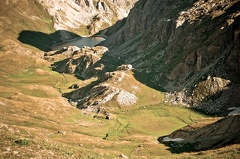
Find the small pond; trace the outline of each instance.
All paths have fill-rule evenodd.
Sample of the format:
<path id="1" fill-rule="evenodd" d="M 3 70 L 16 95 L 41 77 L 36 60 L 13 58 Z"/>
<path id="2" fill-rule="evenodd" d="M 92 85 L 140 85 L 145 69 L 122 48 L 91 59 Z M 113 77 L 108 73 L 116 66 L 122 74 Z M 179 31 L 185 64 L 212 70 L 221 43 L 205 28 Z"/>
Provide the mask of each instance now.
<path id="1" fill-rule="evenodd" d="M 56 44 L 52 46 L 52 50 L 60 50 L 64 47 L 72 46 L 76 46 L 80 48 L 85 47 L 83 46 L 87 46 L 91 47 L 105 40 L 105 38 L 101 37 L 82 37 L 84 38 L 80 38 L 72 40 L 67 42 Z"/>

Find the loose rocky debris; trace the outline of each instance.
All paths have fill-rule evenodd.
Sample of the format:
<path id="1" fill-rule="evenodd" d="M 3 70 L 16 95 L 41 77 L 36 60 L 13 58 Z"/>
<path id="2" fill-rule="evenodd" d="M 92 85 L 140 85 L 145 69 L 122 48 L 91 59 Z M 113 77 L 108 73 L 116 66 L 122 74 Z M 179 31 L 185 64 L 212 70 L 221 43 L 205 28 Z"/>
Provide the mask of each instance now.
<path id="1" fill-rule="evenodd" d="M 214 98 L 218 98 L 219 95 L 220 97 L 221 92 L 228 89 L 229 84 L 230 86 L 231 81 L 229 80 L 224 79 L 217 77 L 210 77 L 210 75 L 207 79 L 207 80 L 201 82 L 196 85 L 194 91 L 193 89 L 192 98 L 193 106 L 198 105 L 206 99 Z"/>
<path id="2" fill-rule="evenodd" d="M 222 14 L 229 8 L 233 5 L 232 3 L 237 1 L 235 0 L 212 0 L 210 1 L 200 0 L 196 2 L 195 2 L 191 8 L 185 11 L 182 11 L 176 21 L 176 28 L 182 25 L 186 21 L 190 22 L 188 23 L 193 23 L 193 22 L 198 20 L 205 16 L 210 16 L 213 18 L 214 18 L 221 15 Z"/>
<path id="3" fill-rule="evenodd" d="M 231 111 L 232 112 L 228 113 L 228 116 L 239 115 L 240 115 L 240 107 L 236 108 L 237 107 L 231 107 L 233 108 L 229 108 L 227 109 Z"/>
<path id="4" fill-rule="evenodd" d="M 118 104 L 123 105 L 130 106 L 136 103 L 138 99 L 135 95 L 129 92 L 122 90 L 121 90 L 117 96 L 117 100 Z"/>
<path id="5" fill-rule="evenodd" d="M 178 92 L 177 91 L 166 93 L 165 94 L 165 103 L 172 103 L 170 104 L 174 105 L 180 104 L 188 106 L 187 101 L 187 97 L 186 95 L 187 91 L 185 90 Z"/>
<path id="6" fill-rule="evenodd" d="M 158 141 L 172 148 L 172 151 L 177 152 L 199 151 L 210 149 L 213 149 L 223 147 L 227 145 L 238 144 L 240 143 L 240 135 L 239 137 L 240 129 L 239 131 L 240 123 L 240 115 L 234 115 L 236 116 L 232 116 L 224 118 L 214 123 L 200 128 L 196 128 L 189 126 L 183 128 L 179 130 L 175 131 L 169 135 L 161 137 L 158 138 Z"/>
<path id="7" fill-rule="evenodd" d="M 99 107 L 103 105 L 112 100 L 116 100 L 117 103 L 121 106 L 130 106 L 136 103 L 138 99 L 135 94 L 132 93 L 116 87 L 106 83 L 101 83 L 92 87 L 91 86 L 86 88 L 78 89 L 75 91 L 68 93 L 63 94 L 63 96 L 71 100 L 72 101 L 76 102 L 77 107 L 82 109 L 86 109 L 93 112 L 97 112 Z"/>
<path id="8" fill-rule="evenodd" d="M 165 101 L 166 103 L 170 103 L 174 105 L 180 104 L 200 110 L 208 114 L 217 115 L 222 115 L 226 116 L 227 114 L 231 112 L 227 110 L 229 109 L 227 108 L 234 107 L 240 104 L 238 100 L 236 100 L 240 90 L 239 86 L 228 80 L 218 77 L 214 77 L 208 76 L 208 78 L 207 79 L 200 82 L 194 86 L 192 93 L 189 91 L 185 89 L 181 91 L 177 92 L 178 91 L 167 93 L 165 95 Z"/>
<path id="9" fill-rule="evenodd" d="M 232 81 L 217 77 L 211 77 L 209 76 L 206 80 L 198 83 L 195 87 L 191 95 L 188 100 L 189 104 L 194 108 L 200 109 L 209 114 L 221 114 L 225 112 L 227 108 L 226 108 L 228 96 L 231 94 L 231 82 Z"/>
<path id="10" fill-rule="evenodd" d="M 122 70 L 126 71 L 134 69 L 132 68 L 134 67 L 130 64 L 123 64 L 125 65 L 118 66 L 116 70 Z"/>

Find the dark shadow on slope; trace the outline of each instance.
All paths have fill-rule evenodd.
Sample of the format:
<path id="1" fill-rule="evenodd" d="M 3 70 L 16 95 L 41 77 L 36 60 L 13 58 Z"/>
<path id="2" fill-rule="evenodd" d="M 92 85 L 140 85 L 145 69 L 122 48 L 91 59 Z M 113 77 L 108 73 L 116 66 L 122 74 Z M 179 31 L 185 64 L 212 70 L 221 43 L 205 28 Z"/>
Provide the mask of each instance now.
<path id="1" fill-rule="evenodd" d="M 123 27 L 126 23 L 127 18 L 123 18 L 122 20 L 118 20 L 115 24 L 107 28 L 100 31 L 93 36 L 98 35 L 104 35 L 108 37 L 115 33 Z"/>
<path id="2" fill-rule="evenodd" d="M 91 104 L 90 103 L 89 99 L 96 96 L 100 95 L 108 88 L 105 86 L 93 87 L 99 84 L 99 80 L 97 80 L 85 86 L 75 90 L 68 93 L 63 93 L 63 97 L 67 98 L 70 103 L 72 102 L 76 102 L 77 104 L 77 108 L 81 109 L 85 109 L 89 106 L 86 106 Z M 83 104 L 86 103 L 88 104 L 86 105 Z M 81 99 L 83 100 L 78 100 Z"/>
<path id="3" fill-rule="evenodd" d="M 173 153 L 191 152 L 196 151 L 201 151 L 218 148 L 234 144 L 239 144 L 240 142 L 240 137 L 239 135 L 240 131 L 239 126 L 240 128 L 240 115 L 236 115 L 234 116 L 230 116 L 217 121 L 211 124 L 198 128 L 194 128 L 190 126 L 188 126 L 179 130 L 175 131 L 169 135 L 160 137 L 158 139 L 159 142 L 169 147 L 169 150 Z"/>
<path id="4" fill-rule="evenodd" d="M 26 44 L 33 46 L 41 50 L 46 52 L 51 50 L 52 45 L 70 40 L 75 38 L 79 38 L 80 36 L 74 33 L 64 30 L 59 30 L 53 33 L 49 34 L 47 34 L 42 32 L 34 31 L 24 30 L 19 33 L 18 40 L 23 43 Z"/>
<path id="5" fill-rule="evenodd" d="M 60 73 L 64 73 L 76 75 L 74 76 L 78 78 L 78 79 L 83 80 L 89 79 L 93 77 L 98 77 L 98 78 L 102 76 L 107 72 L 111 72 L 115 71 L 117 67 L 123 64 L 124 62 L 118 59 L 113 57 L 107 53 L 106 53 L 100 58 L 102 59 L 96 62 L 97 63 L 91 64 L 87 67 L 89 68 L 85 68 L 85 62 L 84 62 L 86 58 L 85 56 L 82 56 L 76 59 L 67 58 L 60 61 L 54 62 L 51 66 L 52 70 L 53 70 Z M 75 70 L 73 72 L 70 68 L 69 70 L 71 63 L 75 64 L 77 66 Z M 53 56 L 62 53 L 64 49 L 61 50 L 56 52 L 52 54 Z M 105 67 L 101 70 L 96 70 L 95 68 L 101 67 L 102 64 Z"/>

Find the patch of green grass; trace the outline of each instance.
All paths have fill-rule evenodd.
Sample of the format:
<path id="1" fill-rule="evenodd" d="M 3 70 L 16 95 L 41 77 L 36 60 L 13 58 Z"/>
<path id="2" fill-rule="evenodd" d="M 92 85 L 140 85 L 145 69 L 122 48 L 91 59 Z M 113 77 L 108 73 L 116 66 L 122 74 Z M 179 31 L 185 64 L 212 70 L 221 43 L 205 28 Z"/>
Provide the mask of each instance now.
<path id="1" fill-rule="evenodd" d="M 18 144 L 22 146 L 27 146 L 29 144 L 29 140 L 25 139 L 19 139 L 21 140 L 16 140 L 15 143 Z"/>
<path id="2" fill-rule="evenodd" d="M 87 27 L 88 26 L 82 25 L 77 29 L 69 29 L 69 31 L 70 31 L 77 34 L 81 36 L 89 36 L 89 29 L 88 31 Z"/>
<path id="3" fill-rule="evenodd" d="M 139 134 L 143 134 L 152 136 L 157 137 L 161 136 L 166 135 L 193 122 L 200 120 L 207 117 L 199 113 L 193 111 L 184 107 L 176 106 L 165 105 L 159 104 L 161 105 L 156 105 L 147 107 L 143 107 L 125 111 L 120 112 L 117 115 L 116 119 L 108 120 L 103 120 L 101 121 L 103 125 L 108 126 L 108 129 L 104 129 L 108 135 L 107 139 L 112 141 L 116 141 L 123 138 L 133 135 Z M 88 128 L 88 131 L 91 132 L 91 128 Z M 100 129 L 93 131 L 96 132 Z"/>
<path id="4" fill-rule="evenodd" d="M 175 130 L 185 126 L 191 123 L 195 120 L 195 121 L 203 117 L 205 117 L 204 116 L 195 112 L 192 112 L 192 110 L 177 106 L 164 105 L 160 104 L 162 105 L 156 105 L 134 110 L 127 113 L 128 116 L 132 116 L 131 121 L 131 125 L 132 125 L 134 129 L 138 130 L 143 133 L 145 133 L 149 135 L 166 135 L 170 133 Z M 178 115 L 181 114 L 181 116 Z"/>
<path id="5" fill-rule="evenodd" d="M 75 129 L 75 133 L 79 133 L 91 136 L 104 138 L 108 141 L 117 143 L 124 140 L 127 144 L 114 144 L 107 149 L 114 150 L 118 150 L 130 156 L 133 155 L 134 151 L 142 142 L 143 138 L 157 138 L 171 133 L 176 130 L 194 122 L 197 122 L 208 116 L 206 116 L 187 108 L 179 106 L 175 106 L 159 104 L 145 107 L 136 107 L 135 109 L 125 110 L 119 110 L 116 114 L 116 118 L 108 120 L 101 118 L 92 118 L 93 114 L 85 117 L 81 115 L 78 117 L 76 113 L 73 121 L 71 118 L 70 122 L 77 123 L 77 121 L 90 121 L 96 123 L 91 126 L 85 127 L 80 127 Z M 166 150 L 161 150 L 162 153 L 170 153 Z M 157 150 L 153 150 L 152 149 L 153 153 L 158 153 Z M 140 138 L 136 138 L 133 136 L 140 136 Z M 150 155 L 148 152 L 147 156 L 149 156 Z"/>
<path id="6" fill-rule="evenodd" d="M 3 49 L 3 46 L 1 44 L 0 47 L 0 53 Z"/>
<path id="7" fill-rule="evenodd" d="M 72 84 L 80 81 L 76 78 L 77 77 L 65 75 L 68 77 L 66 77 L 58 73 L 53 71 L 48 67 L 44 65 L 39 67 L 35 66 L 35 60 L 31 60 L 25 69 L 23 68 L 18 71 L 18 73 L 15 73 L 9 72 L 10 74 L 9 75 L 0 77 L 1 81 L 1 86 L 6 86 L 4 87 L 10 88 L 9 89 L 3 90 L 0 92 L 0 96 L 3 97 L 8 97 L 12 95 L 17 91 L 23 93 L 23 94 L 38 97 L 45 97 L 50 98 L 55 97 L 60 95 L 57 91 L 54 92 L 54 88 L 56 90 L 58 89 L 60 93 L 67 91 L 69 91 L 68 87 Z M 38 73 L 38 70 L 40 70 L 40 73 Z M 15 88 L 14 89 L 10 89 L 11 88 Z"/>

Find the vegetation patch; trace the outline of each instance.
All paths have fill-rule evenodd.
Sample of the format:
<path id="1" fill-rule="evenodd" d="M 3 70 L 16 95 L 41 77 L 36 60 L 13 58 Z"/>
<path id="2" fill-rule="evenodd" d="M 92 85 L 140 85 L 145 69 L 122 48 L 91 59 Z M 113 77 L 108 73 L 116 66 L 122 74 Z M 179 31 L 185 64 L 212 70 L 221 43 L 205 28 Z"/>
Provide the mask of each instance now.
<path id="1" fill-rule="evenodd" d="M 3 51 L 3 47 L 4 46 L 0 45 L 0 52 Z"/>
<path id="2" fill-rule="evenodd" d="M 27 146 L 29 144 L 29 140 L 25 139 L 19 139 L 21 140 L 16 140 L 15 143 L 21 146 Z"/>

